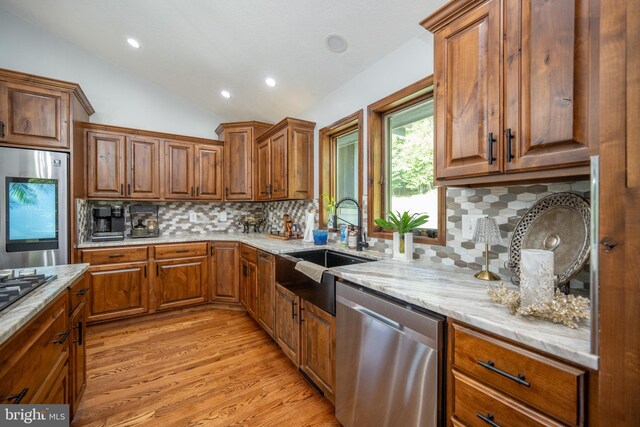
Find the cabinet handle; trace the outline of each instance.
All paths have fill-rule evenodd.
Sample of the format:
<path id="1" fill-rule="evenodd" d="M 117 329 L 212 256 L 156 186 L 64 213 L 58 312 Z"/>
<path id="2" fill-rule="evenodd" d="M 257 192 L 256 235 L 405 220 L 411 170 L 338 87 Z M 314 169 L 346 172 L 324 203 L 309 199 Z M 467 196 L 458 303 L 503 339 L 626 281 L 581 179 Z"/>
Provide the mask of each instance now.
<path id="1" fill-rule="evenodd" d="M 248 276 L 248 272 L 247 267 L 246 265 L 242 265 L 242 271 L 243 277 L 247 277 Z"/>
<path id="2" fill-rule="evenodd" d="M 506 140 L 507 158 L 507 162 L 509 162 L 509 164 L 514 157 L 512 153 L 512 141 L 515 137 L 515 136 L 512 132 L 511 128 L 506 129 Z"/>
<path id="3" fill-rule="evenodd" d="M 64 344 L 69 336 L 71 332 L 71 330 L 67 330 L 66 332 L 58 334 L 58 335 L 62 336 L 57 340 L 51 342 L 54 344 Z"/>
<path id="4" fill-rule="evenodd" d="M 5 125 L 3 121 L 0 121 L 0 137 L 5 137 L 5 131 L 4 133 Z"/>
<path id="5" fill-rule="evenodd" d="M 124 195 L 124 184 L 121 183 L 121 187 L 120 192 L 121 195 Z"/>
<path id="6" fill-rule="evenodd" d="M 160 275 L 159 274 L 159 267 L 156 263 L 156 276 Z"/>
<path id="7" fill-rule="evenodd" d="M 530 387 L 530 383 L 525 380 L 525 376 L 522 372 L 516 376 L 512 375 L 495 367 L 495 364 L 493 360 L 489 360 L 488 362 L 480 361 L 480 359 L 477 363 L 487 369 L 498 374 L 503 376 L 524 386 Z"/>
<path id="8" fill-rule="evenodd" d="M 191 187 L 191 196 L 194 197 L 194 187 Z"/>
<path id="9" fill-rule="evenodd" d="M 128 193 L 129 197 L 131 194 L 131 184 L 129 183 L 127 185 Z"/>
<path id="10" fill-rule="evenodd" d="M 300 322 L 304 322 L 303 313 L 304 309 L 305 311 L 304 307 L 300 307 Z"/>
<path id="11" fill-rule="evenodd" d="M 144 278 L 148 277 L 147 276 L 147 268 L 145 264 L 144 269 Z"/>
<path id="12" fill-rule="evenodd" d="M 25 387 L 17 394 L 11 394 L 7 396 L 7 400 L 9 401 L 13 401 L 13 404 L 19 404 L 21 400 L 22 400 L 29 390 L 29 388 Z"/>
<path id="13" fill-rule="evenodd" d="M 199 186 L 197 186 L 196 189 L 196 197 L 198 197 L 200 193 L 199 188 Z"/>
<path id="14" fill-rule="evenodd" d="M 78 329 L 78 339 L 73 341 L 73 343 L 80 345 L 83 345 L 83 322 L 79 321 L 81 322 L 78 322 L 78 325 L 73 327 L 74 329 Z"/>
<path id="15" fill-rule="evenodd" d="M 295 310 L 295 306 L 297 305 L 295 301 L 291 301 L 292 305 L 292 319 L 295 319 L 296 315 Z"/>
<path id="16" fill-rule="evenodd" d="M 126 256 L 123 254 L 113 254 L 108 256 L 110 258 L 120 258 Z"/>
<path id="17" fill-rule="evenodd" d="M 496 159 L 493 154 L 493 144 L 497 141 L 494 137 L 492 132 L 491 131 L 488 135 L 488 164 L 491 166 Z"/>
<path id="18" fill-rule="evenodd" d="M 229 197 L 229 190 L 227 186 L 225 189 L 225 196 L 228 197 Z"/>
<path id="19" fill-rule="evenodd" d="M 214 248 L 213 243 L 210 248 L 210 255 L 213 256 L 214 254 Z"/>
<path id="20" fill-rule="evenodd" d="M 89 288 L 84 288 L 76 292 L 76 296 L 82 296 L 86 294 L 89 290 Z"/>
<path id="21" fill-rule="evenodd" d="M 491 413 L 487 413 L 487 415 L 486 416 L 479 412 L 478 411 L 477 416 L 485 422 L 493 427 L 500 427 L 500 425 L 494 422 L 494 415 Z"/>
<path id="22" fill-rule="evenodd" d="M 177 250 L 174 252 L 179 253 L 184 253 L 189 252 L 189 249 L 179 249 L 181 250 Z"/>

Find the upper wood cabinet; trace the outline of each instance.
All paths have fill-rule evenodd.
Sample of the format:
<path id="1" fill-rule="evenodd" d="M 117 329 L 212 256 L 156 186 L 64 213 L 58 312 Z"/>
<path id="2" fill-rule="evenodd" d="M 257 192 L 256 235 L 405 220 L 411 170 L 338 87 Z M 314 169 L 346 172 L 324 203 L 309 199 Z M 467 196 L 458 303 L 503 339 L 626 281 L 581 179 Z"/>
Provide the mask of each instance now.
<path id="1" fill-rule="evenodd" d="M 165 173 L 166 179 L 164 197 L 171 199 L 190 199 L 195 197 L 194 174 L 194 154 L 195 148 L 192 144 L 170 141 L 165 141 Z"/>
<path id="2" fill-rule="evenodd" d="M 195 150 L 195 185 L 196 187 L 195 194 L 198 199 L 205 200 L 223 200 L 223 146 L 212 146 L 196 145 Z"/>
<path id="3" fill-rule="evenodd" d="M 291 118 L 287 118 L 274 126 L 257 139 L 256 186 L 256 200 L 303 199 L 309 199 L 313 197 L 313 131 L 316 123 Z"/>
<path id="4" fill-rule="evenodd" d="M 21 146 L 69 150 L 73 136 L 72 123 L 77 120 L 86 120 L 94 111 L 79 86 L 75 84 L 16 72 L 8 70 L 0 69 L 0 143 Z"/>
<path id="5" fill-rule="evenodd" d="M 226 200 L 253 200 L 254 196 L 253 188 L 254 180 L 254 153 L 255 139 L 272 126 L 271 124 L 253 121 L 248 122 L 223 123 L 215 130 L 219 138 L 223 140 L 225 145 L 224 160 L 224 191 Z"/>
<path id="6" fill-rule="evenodd" d="M 127 136 L 126 141 L 126 189 L 128 197 L 139 199 L 155 199 L 160 198 L 161 194 L 160 180 L 162 164 L 160 160 L 161 156 L 161 140 L 156 138 L 149 138 L 138 136 Z"/>
<path id="7" fill-rule="evenodd" d="M 595 152 L 597 144 L 590 117 L 593 101 L 594 68 L 593 64 L 595 44 L 591 42 L 596 24 L 590 18 L 591 0 L 571 0 L 555 2 L 540 2 L 505 0 L 468 0 L 449 3 L 422 22 L 423 27 L 434 33 L 435 62 L 434 67 L 435 100 L 436 180 L 443 185 L 485 183 L 588 174 L 589 156 Z"/>
<path id="8" fill-rule="evenodd" d="M 86 149 L 87 157 L 87 195 L 90 197 L 124 197 L 125 170 L 124 161 L 125 136 L 116 134 L 106 133 L 88 132 Z"/>

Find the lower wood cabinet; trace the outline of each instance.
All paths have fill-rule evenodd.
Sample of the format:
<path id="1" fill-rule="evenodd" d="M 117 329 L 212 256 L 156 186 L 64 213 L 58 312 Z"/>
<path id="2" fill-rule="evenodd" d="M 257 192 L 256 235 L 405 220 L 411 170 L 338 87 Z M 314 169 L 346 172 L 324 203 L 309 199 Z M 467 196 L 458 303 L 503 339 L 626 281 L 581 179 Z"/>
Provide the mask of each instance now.
<path id="1" fill-rule="evenodd" d="M 301 333 L 300 370 L 310 378 L 323 392 L 326 398 L 333 403 L 335 399 L 335 363 L 336 329 L 335 317 L 303 299 L 300 315 Z"/>
<path id="2" fill-rule="evenodd" d="M 275 260 L 274 256 L 262 251 L 258 251 L 257 266 L 258 274 L 258 301 L 257 305 L 258 317 L 258 322 L 270 336 L 274 337 L 275 315 L 274 303 L 275 289 Z"/>
<path id="3" fill-rule="evenodd" d="M 187 258 L 155 262 L 155 310 L 162 310 L 202 303 L 207 302 L 208 272 L 208 257 L 197 257 L 195 258 Z"/>
<path id="4" fill-rule="evenodd" d="M 69 298 L 66 292 L 57 298 L 46 308 L 0 347 L 0 404 L 23 404 L 34 403 L 43 404 L 68 403 L 69 395 L 69 340 L 71 333 L 69 322 Z"/>
<path id="5" fill-rule="evenodd" d="M 241 258 L 240 265 L 241 265 L 240 272 L 240 300 L 247 311 L 256 321 L 258 317 L 258 276 L 256 263 L 249 261 L 245 258 Z"/>
<path id="6" fill-rule="evenodd" d="M 585 426 L 585 390 L 587 375 L 586 371 L 526 349 L 515 343 L 492 336 L 467 326 L 452 322 L 449 326 L 449 335 L 448 412 L 451 422 L 467 425 L 520 425 L 525 426 L 558 425 Z"/>
<path id="7" fill-rule="evenodd" d="M 299 319 L 300 305 L 300 298 L 292 292 L 277 283 L 275 286 L 275 332 L 274 339 L 288 358 L 298 367 L 300 364 L 300 323 Z"/>
<path id="8" fill-rule="evenodd" d="M 135 263 L 104 265 L 92 267 L 88 271 L 90 292 L 89 301 L 89 322 L 115 319 L 149 312 L 148 272 L 147 262 L 137 262 Z"/>
<path id="9" fill-rule="evenodd" d="M 71 416 L 72 418 L 76 412 L 82 396 L 86 387 L 86 328 L 89 312 L 87 298 L 88 300 L 89 285 L 88 275 L 85 274 L 82 278 L 69 287 L 69 302 L 71 333 L 69 369 L 70 373 L 69 378 L 69 400 Z"/>
<path id="10" fill-rule="evenodd" d="M 211 299 L 215 301 L 231 303 L 236 303 L 240 301 L 240 283 L 241 279 L 239 276 L 240 256 L 239 252 L 240 244 L 236 242 L 213 242 L 212 273 L 212 286 Z"/>

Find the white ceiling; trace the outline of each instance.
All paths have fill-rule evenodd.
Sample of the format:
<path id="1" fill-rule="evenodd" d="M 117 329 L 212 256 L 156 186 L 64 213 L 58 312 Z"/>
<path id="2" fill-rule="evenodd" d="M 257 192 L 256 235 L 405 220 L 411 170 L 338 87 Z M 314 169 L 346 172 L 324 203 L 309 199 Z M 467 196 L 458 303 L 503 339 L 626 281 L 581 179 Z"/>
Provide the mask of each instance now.
<path id="1" fill-rule="evenodd" d="M 227 120 L 255 120 L 274 121 L 305 110 L 376 61 L 411 38 L 425 32 L 417 23 L 443 4 L 444 0 L 133 0 L 0 0 L 0 7 L 52 33 L 165 88 Z M 326 35 L 336 32 L 346 38 L 350 47 L 342 54 L 331 53 L 325 46 Z M 143 46 L 138 51 L 126 44 L 126 37 L 135 37 Z M 263 81 L 268 76 L 275 78 L 279 86 L 270 89 Z M 229 90 L 233 98 L 225 99 L 220 96 L 221 89 Z"/>

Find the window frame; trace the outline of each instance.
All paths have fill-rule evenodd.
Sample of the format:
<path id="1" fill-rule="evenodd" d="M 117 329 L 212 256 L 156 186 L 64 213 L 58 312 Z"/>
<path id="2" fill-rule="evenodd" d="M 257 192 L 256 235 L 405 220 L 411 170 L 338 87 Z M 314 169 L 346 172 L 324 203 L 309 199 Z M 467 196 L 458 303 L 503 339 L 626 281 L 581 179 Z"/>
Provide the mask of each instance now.
<path id="1" fill-rule="evenodd" d="M 320 227 L 326 227 L 328 222 L 327 207 L 328 203 L 321 194 L 325 193 L 335 198 L 336 188 L 336 139 L 341 136 L 345 135 L 354 131 L 358 132 L 357 142 L 358 174 L 357 197 L 358 203 L 362 208 L 363 186 L 363 134 L 364 110 L 361 109 L 319 130 L 319 168 L 320 172 L 319 181 L 319 223 Z"/>
<path id="2" fill-rule="evenodd" d="M 385 128 L 385 116 L 392 113 L 405 109 L 435 96 L 433 75 L 430 75 L 373 103 L 368 106 L 368 134 L 367 141 L 368 165 L 367 218 L 367 227 L 369 236 L 376 238 L 392 239 L 392 234 L 375 225 L 373 219 L 382 217 L 385 204 L 386 167 Z M 438 237 L 414 236 L 414 243 L 444 246 L 446 242 L 446 187 L 438 187 Z M 434 156 L 437 156 L 437 148 L 434 141 Z"/>

